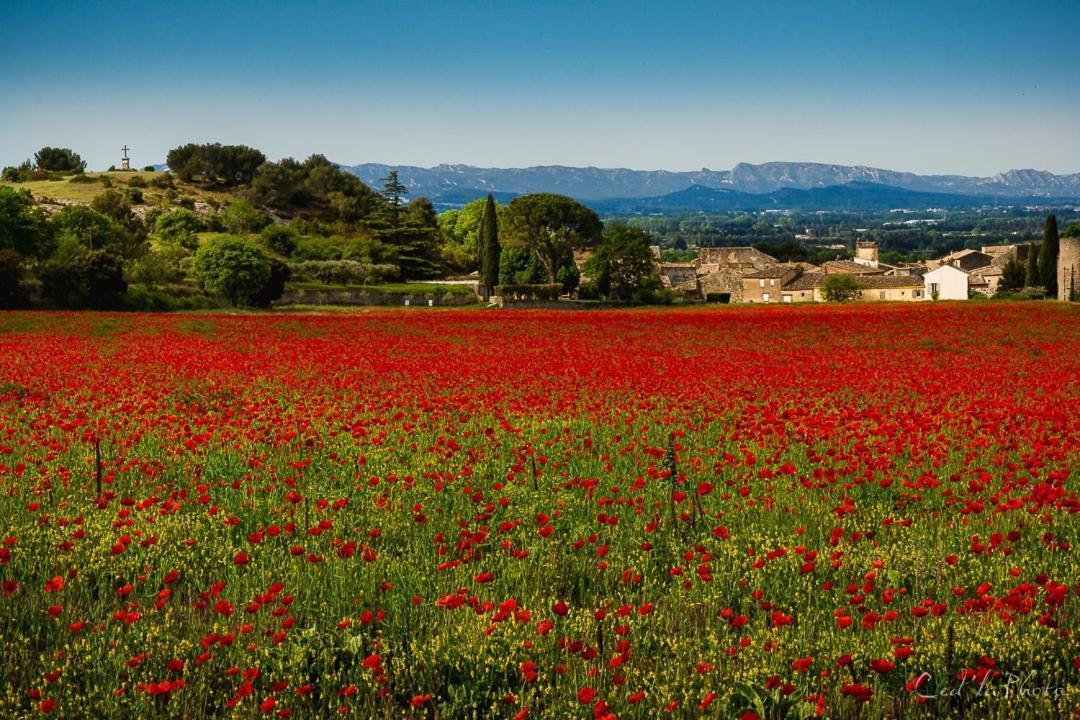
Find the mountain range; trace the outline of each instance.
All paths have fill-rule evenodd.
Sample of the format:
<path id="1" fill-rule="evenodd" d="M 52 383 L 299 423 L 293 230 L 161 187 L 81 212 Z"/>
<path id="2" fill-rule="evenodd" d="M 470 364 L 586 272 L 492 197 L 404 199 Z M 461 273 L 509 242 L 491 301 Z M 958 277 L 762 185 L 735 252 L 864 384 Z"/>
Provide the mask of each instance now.
<path id="1" fill-rule="evenodd" d="M 669 206 L 680 203 L 702 210 L 702 202 L 718 207 L 741 202 L 777 207 L 782 201 L 813 202 L 816 196 L 785 196 L 783 191 L 797 190 L 810 191 L 836 187 L 847 188 L 842 197 L 820 196 L 843 205 L 875 198 L 873 185 L 892 189 L 881 194 L 903 201 L 902 191 L 979 199 L 976 205 L 997 200 L 1080 198 L 1080 173 L 1060 175 L 1038 170 L 1012 170 L 985 178 L 957 175 L 926 175 L 867 167 L 812 163 L 774 162 L 755 165 L 741 162 L 730 170 L 683 171 L 614 169 L 590 167 L 542 166 L 523 168 L 482 168 L 466 165 L 439 165 L 429 168 L 375 164 L 341 166 L 375 188 L 392 168 L 396 170 L 412 196 L 425 196 L 440 205 L 462 204 L 491 191 L 500 201 L 531 192 L 551 192 L 567 195 L 596 207 L 618 206 L 625 212 L 647 212 L 649 206 Z M 920 197 L 906 197 L 929 206 L 969 206 L 973 200 Z M 704 191 L 708 190 L 770 196 L 754 201 Z M 888 207 L 909 207 L 901 202 L 891 204 L 886 197 L 876 197 Z M 846 197 L 853 191 L 862 198 Z M 645 199 L 653 202 L 628 202 Z"/>

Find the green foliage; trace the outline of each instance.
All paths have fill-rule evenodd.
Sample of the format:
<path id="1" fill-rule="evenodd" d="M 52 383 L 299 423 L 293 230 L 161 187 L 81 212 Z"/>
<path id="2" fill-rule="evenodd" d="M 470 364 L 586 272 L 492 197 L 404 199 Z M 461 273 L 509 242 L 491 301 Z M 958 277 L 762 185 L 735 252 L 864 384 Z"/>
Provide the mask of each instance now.
<path id="1" fill-rule="evenodd" d="M 503 285 L 525 285 L 545 282 L 550 279 L 546 269 L 537 256 L 532 250 L 520 247 L 503 247 L 500 257 L 499 283 Z"/>
<path id="2" fill-rule="evenodd" d="M 586 266 L 586 272 L 590 277 L 590 282 L 599 294 L 626 301 L 632 299 L 636 293 L 660 289 L 660 285 L 648 239 L 643 230 L 620 223 L 610 223 L 604 228 L 602 239 Z"/>
<path id="3" fill-rule="evenodd" d="M 35 167 L 40 170 L 67 173 L 80 173 L 84 172 L 86 164 L 77 153 L 68 148 L 56 148 L 45 146 L 35 153 L 34 160 Z"/>
<path id="4" fill-rule="evenodd" d="M 264 246 L 276 254 L 285 257 L 290 257 L 296 250 L 300 234 L 294 227 L 274 224 L 269 224 L 260 233 L 260 239 Z"/>
<path id="5" fill-rule="evenodd" d="M 829 302 L 845 302 L 858 299 L 861 295 L 862 286 L 854 275 L 846 273 L 827 274 L 821 289 L 823 298 Z"/>
<path id="6" fill-rule="evenodd" d="M 130 202 L 125 193 L 110 189 L 94 198 L 90 207 L 113 220 L 124 229 L 128 236 L 127 241 L 131 249 L 125 252 L 126 255 L 134 252 L 138 243 L 145 238 L 146 232 L 145 227 L 141 219 L 132 212 Z"/>
<path id="7" fill-rule="evenodd" d="M 201 284 L 208 292 L 225 297 L 235 306 L 257 304 L 263 290 L 271 281 L 271 264 L 265 254 L 256 246 L 241 238 L 227 235 L 220 235 L 212 239 L 197 252 L 194 267 Z"/>
<path id="8" fill-rule="evenodd" d="M 274 300 L 279 299 L 283 294 L 286 284 L 291 276 L 291 269 L 286 263 L 275 257 L 268 257 L 269 275 L 267 280 L 258 290 L 251 300 L 255 306 L 265 308 L 270 306 Z"/>
<path id="9" fill-rule="evenodd" d="M 396 169 L 391 169 L 385 178 L 382 178 L 383 186 L 381 192 L 382 196 L 386 199 L 391 224 L 395 226 L 398 224 L 400 212 L 404 196 L 408 194 L 408 189 L 399 179 L 398 173 Z"/>
<path id="10" fill-rule="evenodd" d="M 312 260 L 291 264 L 294 279 L 319 282 L 334 285 L 374 285 L 385 282 L 396 280 L 400 274 L 398 266 L 391 264 L 376 264 L 351 260 Z"/>
<path id="11" fill-rule="evenodd" d="M 198 248 L 198 234 L 203 228 L 203 224 L 197 215 L 192 211 L 182 208 L 178 208 L 159 215 L 154 222 L 154 232 L 164 242 L 174 244 L 193 251 Z"/>
<path id="12" fill-rule="evenodd" d="M 1042 277 L 1039 265 L 1039 254 L 1035 245 L 1030 244 L 1028 248 L 1026 273 L 1025 278 L 1025 285 L 1028 287 L 1039 287 L 1041 282 Z"/>
<path id="13" fill-rule="evenodd" d="M 127 287 L 120 258 L 108 249 L 97 249 L 85 252 L 69 260 L 53 260 L 46 263 L 40 274 L 43 296 L 57 305 L 73 308 L 115 309 L 121 307 Z"/>
<path id="14" fill-rule="evenodd" d="M 1057 267 L 1059 251 L 1059 233 L 1055 214 L 1049 214 L 1046 219 L 1043 241 L 1041 247 L 1039 261 L 1040 284 L 1044 287 L 1048 296 L 1057 297 Z"/>
<path id="15" fill-rule="evenodd" d="M 1004 291 L 1009 292 L 1018 290 L 1024 286 L 1025 282 L 1025 266 L 1013 255 L 1006 263 L 1002 269 L 1002 276 L 999 285 L 999 292 Z"/>
<path id="16" fill-rule="evenodd" d="M 1062 232 L 1062 237 L 1080 237 L 1080 222 L 1074 222 L 1067 226 L 1063 233 Z"/>
<path id="17" fill-rule="evenodd" d="M 484 296 L 490 293 L 493 287 L 497 284 L 499 277 L 500 243 L 499 245 L 497 211 L 493 195 L 489 193 L 484 204 L 484 210 L 478 235 L 478 250 L 480 274 L 480 283 L 483 289 Z"/>
<path id="18" fill-rule="evenodd" d="M 552 194 L 542 193 L 521 196 L 513 200 L 508 206 L 506 219 L 501 228 L 501 241 L 504 247 L 519 247 L 528 249 L 535 253 L 547 270 L 548 276 L 558 278 L 561 269 L 565 267 L 567 258 L 572 258 L 574 250 L 593 247 L 600 241 L 602 225 L 596 213 L 570 198 Z M 576 269 L 573 273 L 565 272 L 563 281 L 572 289 L 576 284 Z"/>
<path id="19" fill-rule="evenodd" d="M 220 220 L 225 231 L 235 234 L 251 234 L 258 233 L 272 222 L 268 215 L 255 207 L 249 202 L 243 199 L 230 202 L 220 214 Z"/>
<path id="20" fill-rule="evenodd" d="M 133 250 L 126 232 L 115 220 L 90 207 L 73 205 L 68 206 L 51 216 L 49 223 L 57 240 L 59 245 L 76 246 L 89 250 L 108 249 L 115 255 L 122 257 L 134 255 Z"/>
<path id="21" fill-rule="evenodd" d="M 343 171 L 322 155 L 313 155 L 301 163 L 289 157 L 277 163 L 266 163 L 260 167 L 247 194 L 254 204 L 283 213 L 305 213 L 326 222 L 340 224 L 351 227 L 361 223 L 380 211 L 383 205 L 382 199 L 356 177 Z"/>
<path id="22" fill-rule="evenodd" d="M 0 249 L 0 309 L 11 309 L 23 307 L 29 302 L 29 294 L 25 284 L 27 277 L 25 266 L 27 260 L 13 249 Z"/>
<path id="23" fill-rule="evenodd" d="M 403 277 L 407 279 L 430 279 L 442 276 L 442 270 L 439 264 L 439 238 L 437 217 L 431 204 L 426 198 L 417 198 L 404 207 L 394 210 L 397 219 L 389 225 L 376 229 L 376 238 L 394 249 L 397 254 L 397 263 L 400 267 Z"/>
<path id="24" fill-rule="evenodd" d="M 152 290 L 160 286 L 177 282 L 183 279 L 184 273 L 182 267 L 183 261 L 190 255 L 180 244 L 162 243 L 159 247 L 145 254 L 134 263 L 131 273 L 132 280 Z"/>
<path id="25" fill-rule="evenodd" d="M 260 151 L 244 145 L 200 144 L 190 143 L 171 150 L 167 156 L 167 163 L 171 172 L 184 181 L 219 187 L 231 187 L 250 184 L 257 170 L 267 159 Z"/>
<path id="26" fill-rule="evenodd" d="M 11 166 L 5 167 L 0 175 L 0 180 L 17 183 L 31 181 L 34 169 L 29 159 L 18 166 Z"/>
<path id="27" fill-rule="evenodd" d="M 33 199 L 29 191 L 0 186 L 0 250 L 7 249 L 14 250 L 24 257 L 41 259 L 47 257 L 52 251 L 51 235 L 44 213 L 34 205 Z"/>

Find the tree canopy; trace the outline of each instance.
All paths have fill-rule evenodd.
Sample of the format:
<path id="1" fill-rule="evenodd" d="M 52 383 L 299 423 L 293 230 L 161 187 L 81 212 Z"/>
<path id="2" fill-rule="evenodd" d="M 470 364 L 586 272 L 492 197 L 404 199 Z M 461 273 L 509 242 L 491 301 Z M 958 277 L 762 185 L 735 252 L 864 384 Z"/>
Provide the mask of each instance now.
<path id="1" fill-rule="evenodd" d="M 58 148 L 45 146 L 34 155 L 34 164 L 37 169 L 45 171 L 68 173 L 80 173 L 84 172 L 86 164 L 77 153 L 68 148 Z"/>
<path id="2" fill-rule="evenodd" d="M 258 247 L 239 237 L 227 235 L 221 235 L 213 238 L 195 254 L 195 269 L 200 281 L 207 291 L 225 297 L 235 306 L 257 304 L 265 286 L 272 280 L 271 265 L 267 257 Z"/>
<path id="3" fill-rule="evenodd" d="M 170 170 L 183 181 L 219 187 L 232 187 L 251 183 L 256 171 L 266 160 L 265 155 L 258 150 L 244 145 L 201 144 L 189 143 L 169 151 L 166 160 Z"/>
<path id="4" fill-rule="evenodd" d="M 565 260 L 573 257 L 573 251 L 593 247 L 601 240 L 602 224 L 595 212 L 572 199 L 561 195 L 542 193 L 519 196 L 509 203 L 504 224 L 500 229 L 500 240 L 504 246 L 524 248 L 533 252 L 544 266 L 553 281 L 557 279 Z M 569 289 L 578 281 L 574 278 Z"/>

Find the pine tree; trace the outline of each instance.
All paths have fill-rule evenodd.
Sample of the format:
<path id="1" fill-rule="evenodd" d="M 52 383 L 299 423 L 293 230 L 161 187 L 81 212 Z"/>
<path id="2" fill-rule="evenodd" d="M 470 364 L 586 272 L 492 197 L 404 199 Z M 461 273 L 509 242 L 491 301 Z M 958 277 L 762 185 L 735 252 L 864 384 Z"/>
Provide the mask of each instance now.
<path id="1" fill-rule="evenodd" d="M 382 194 L 387 201 L 389 206 L 389 213 L 392 226 L 397 227 L 399 223 L 400 212 L 403 202 L 403 197 L 408 194 L 408 189 L 399 179 L 397 169 L 389 170 L 387 177 L 382 179 L 383 185 Z"/>
<path id="2" fill-rule="evenodd" d="M 498 226 L 495 201 L 490 192 L 487 197 L 478 237 L 478 247 L 481 291 L 485 299 L 490 296 L 498 282 L 500 262 L 500 249 L 498 237 Z"/>
<path id="3" fill-rule="evenodd" d="M 1035 245 L 1032 242 L 1028 247 L 1025 283 L 1026 287 L 1034 287 L 1038 286 L 1041 280 L 1041 276 L 1039 271 L 1038 256 Z"/>
<path id="4" fill-rule="evenodd" d="M 1056 218 L 1055 214 L 1049 214 L 1046 219 L 1045 232 L 1039 259 L 1039 267 L 1041 278 L 1041 284 L 1046 288 L 1047 296 L 1053 298 L 1057 298 L 1057 269 L 1059 249 L 1059 236 Z"/>

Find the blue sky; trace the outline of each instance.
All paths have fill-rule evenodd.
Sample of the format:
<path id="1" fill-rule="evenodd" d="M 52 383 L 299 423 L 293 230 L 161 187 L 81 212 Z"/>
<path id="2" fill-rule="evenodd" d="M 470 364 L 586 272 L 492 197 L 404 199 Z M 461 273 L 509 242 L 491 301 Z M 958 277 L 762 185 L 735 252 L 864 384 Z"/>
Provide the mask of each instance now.
<path id="1" fill-rule="evenodd" d="M 559 2 L 360 2 L 219 0 L 208 2 L 4 0 L 0 35 L 0 165 L 20 162 L 44 144 L 71 146 L 96 169 L 118 162 L 120 145 L 130 144 L 135 165 L 161 162 L 169 148 L 190 141 L 244 142 L 275 158 L 322 153 L 339 163 L 463 164 L 501 167 L 554 164 L 682 170 L 775 160 L 831 162 L 924 172 L 986 175 L 1020 166 L 1063 172 L 1080 172 L 1080 1 L 796 2 Z"/>

